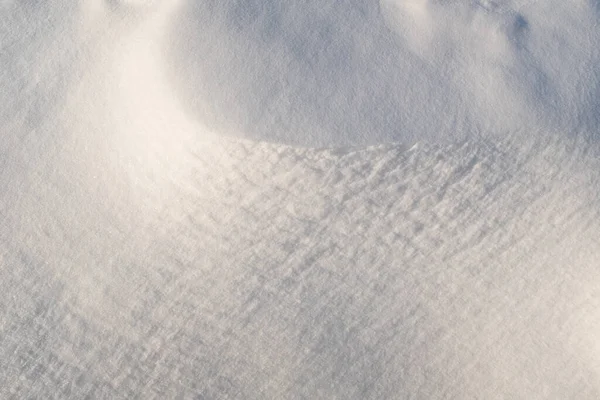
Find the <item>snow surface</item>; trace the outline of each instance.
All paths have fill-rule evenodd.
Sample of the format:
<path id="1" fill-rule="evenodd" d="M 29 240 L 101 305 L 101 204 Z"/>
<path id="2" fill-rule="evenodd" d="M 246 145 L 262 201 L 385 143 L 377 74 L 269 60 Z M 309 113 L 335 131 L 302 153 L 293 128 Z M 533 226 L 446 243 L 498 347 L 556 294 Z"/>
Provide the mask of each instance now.
<path id="1" fill-rule="evenodd" d="M 597 0 L 557 1 L 297 0 L 146 1 L 0 0 L 0 398 L 240 398 L 598 399 L 600 395 L 600 5 Z"/>

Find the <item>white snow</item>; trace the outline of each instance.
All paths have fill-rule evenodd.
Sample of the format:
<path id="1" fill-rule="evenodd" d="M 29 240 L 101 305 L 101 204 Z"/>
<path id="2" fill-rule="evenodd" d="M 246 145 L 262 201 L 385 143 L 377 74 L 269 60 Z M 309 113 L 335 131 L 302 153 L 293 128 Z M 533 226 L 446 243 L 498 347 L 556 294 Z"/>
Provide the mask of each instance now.
<path id="1" fill-rule="evenodd" d="M 220 0 L 87 0 L 0 1 L 0 398 L 253 398 L 596 399 L 600 396 L 600 5 L 597 0 L 558 1 L 420 0 Z"/>

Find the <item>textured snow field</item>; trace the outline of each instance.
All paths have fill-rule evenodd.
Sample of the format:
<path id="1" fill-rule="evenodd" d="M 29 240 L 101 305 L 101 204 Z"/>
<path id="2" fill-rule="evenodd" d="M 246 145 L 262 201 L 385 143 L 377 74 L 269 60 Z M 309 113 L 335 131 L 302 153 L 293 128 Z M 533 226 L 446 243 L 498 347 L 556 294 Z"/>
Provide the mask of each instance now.
<path id="1" fill-rule="evenodd" d="M 237 398 L 600 399 L 600 7 L 598 1 L 305 1 L 135 1 L 2 1 L 0 10 L 0 398 L 191 398 L 206 399 Z"/>

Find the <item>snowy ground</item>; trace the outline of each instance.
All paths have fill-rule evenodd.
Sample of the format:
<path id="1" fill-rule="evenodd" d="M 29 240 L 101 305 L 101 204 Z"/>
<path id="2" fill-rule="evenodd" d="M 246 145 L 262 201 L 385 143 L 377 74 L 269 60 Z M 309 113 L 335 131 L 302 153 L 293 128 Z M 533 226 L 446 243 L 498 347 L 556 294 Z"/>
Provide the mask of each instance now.
<path id="1" fill-rule="evenodd" d="M 338 1 L 103 1 L 48 0 L 37 2 L 0 1 L 0 188 L 0 398 L 300 398 L 537 399 L 600 399 L 600 11 L 599 1 Z"/>

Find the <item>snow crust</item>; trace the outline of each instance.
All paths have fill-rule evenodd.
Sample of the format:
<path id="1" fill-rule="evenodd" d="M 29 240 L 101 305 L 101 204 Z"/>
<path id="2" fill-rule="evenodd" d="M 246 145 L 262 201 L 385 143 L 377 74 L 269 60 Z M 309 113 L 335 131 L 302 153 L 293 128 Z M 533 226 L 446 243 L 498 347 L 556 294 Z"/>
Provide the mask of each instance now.
<path id="1" fill-rule="evenodd" d="M 0 9 L 0 398 L 404 398 L 445 399 L 562 398 L 595 399 L 600 398 L 600 82 L 600 4 L 597 0 L 543 1 L 320 0 L 170 1 L 71 0 L 1 1 Z"/>

